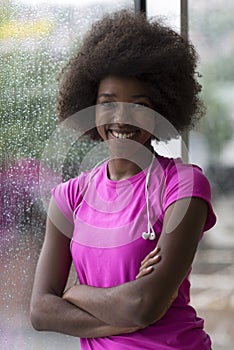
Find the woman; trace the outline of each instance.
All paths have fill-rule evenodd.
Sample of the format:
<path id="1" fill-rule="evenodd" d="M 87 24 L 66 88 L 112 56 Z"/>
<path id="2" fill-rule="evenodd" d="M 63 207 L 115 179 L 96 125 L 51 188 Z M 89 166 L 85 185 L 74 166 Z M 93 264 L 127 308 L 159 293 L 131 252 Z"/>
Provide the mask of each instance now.
<path id="1" fill-rule="evenodd" d="M 212 342 L 203 329 L 203 322 L 189 304 L 189 274 L 198 243 L 204 232 L 215 224 L 215 217 L 210 202 L 210 185 L 199 167 L 182 163 L 180 158 L 174 159 L 160 156 L 152 150 L 151 139 L 168 140 L 194 124 L 195 119 L 202 115 L 203 109 L 198 97 L 200 86 L 194 78 L 197 57 L 192 45 L 186 42 L 176 33 L 159 22 L 147 22 L 144 17 L 127 11 L 122 11 L 106 16 L 95 24 L 85 38 L 82 46 L 64 70 L 58 98 L 58 111 L 61 121 L 95 104 L 95 113 L 87 113 L 88 118 L 78 118 L 79 128 L 93 139 L 100 139 L 107 144 L 110 156 L 109 160 L 99 163 L 92 170 L 53 188 L 45 239 L 36 272 L 31 303 L 31 322 L 37 330 L 50 330 L 81 337 L 81 349 L 106 349 L 209 350 Z M 80 283 L 64 292 L 72 260 Z"/>

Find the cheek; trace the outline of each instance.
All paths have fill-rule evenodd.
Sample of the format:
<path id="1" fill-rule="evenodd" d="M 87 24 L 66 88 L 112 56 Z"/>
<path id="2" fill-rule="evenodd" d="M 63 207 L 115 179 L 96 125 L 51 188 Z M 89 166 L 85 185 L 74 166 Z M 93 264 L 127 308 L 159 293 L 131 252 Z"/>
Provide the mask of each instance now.
<path id="1" fill-rule="evenodd" d="M 156 123 L 155 111 L 147 109 L 147 110 L 142 111 L 144 112 L 139 111 L 133 116 L 135 117 L 134 119 L 138 126 L 142 129 L 147 133 L 147 132 L 152 134 L 153 133 L 155 129 Z"/>
<path id="2" fill-rule="evenodd" d="M 105 127 L 103 126 L 96 126 L 97 131 L 99 135 L 100 135 L 102 139 L 105 138 L 106 132 Z"/>
<path id="3" fill-rule="evenodd" d="M 96 128 L 98 132 L 101 137 L 103 136 L 105 130 L 104 126 L 105 122 L 101 114 L 96 111 L 95 118 L 95 122 Z"/>
<path id="4" fill-rule="evenodd" d="M 140 143 L 144 144 L 148 143 L 151 139 L 152 138 L 152 134 L 148 132 L 144 131 L 146 132 L 143 132 Z"/>
<path id="5" fill-rule="evenodd" d="M 148 138 L 154 135 L 155 127 L 156 129 L 156 124 L 155 120 L 151 121 L 153 120 L 145 120 L 144 123 L 140 123 L 142 124 L 138 126 L 142 129 L 142 132 L 146 138 Z"/>

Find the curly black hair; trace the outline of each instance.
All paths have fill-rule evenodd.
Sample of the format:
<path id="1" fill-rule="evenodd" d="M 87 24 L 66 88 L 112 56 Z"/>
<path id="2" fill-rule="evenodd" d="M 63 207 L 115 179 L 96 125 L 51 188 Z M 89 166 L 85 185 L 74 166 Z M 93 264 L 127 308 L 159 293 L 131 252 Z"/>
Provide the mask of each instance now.
<path id="1" fill-rule="evenodd" d="M 88 107 L 95 105 L 98 87 L 101 80 L 105 77 L 111 75 L 138 78 L 146 83 L 150 91 L 152 100 L 158 112 L 172 124 L 179 133 L 194 126 L 196 120 L 202 116 L 204 111 L 203 104 L 199 97 L 201 86 L 195 78 L 195 73 L 198 57 L 193 45 L 184 39 L 176 32 L 166 25 L 159 19 L 147 20 L 144 15 L 136 14 L 129 10 L 123 10 L 106 15 L 94 24 L 85 36 L 82 44 L 78 51 L 63 69 L 60 76 L 60 83 L 57 101 L 57 110 L 60 121 Z M 160 139 L 165 141 L 174 136 L 166 131 L 161 133 Z M 100 139 L 96 129 L 87 132 L 92 139 Z"/>

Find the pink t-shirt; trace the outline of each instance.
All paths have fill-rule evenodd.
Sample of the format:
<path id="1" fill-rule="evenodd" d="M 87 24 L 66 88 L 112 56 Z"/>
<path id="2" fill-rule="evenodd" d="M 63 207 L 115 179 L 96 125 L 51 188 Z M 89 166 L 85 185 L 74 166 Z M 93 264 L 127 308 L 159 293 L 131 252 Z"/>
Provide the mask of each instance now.
<path id="1" fill-rule="evenodd" d="M 147 217 L 145 191 L 145 181 L 148 168 L 125 180 L 115 181 L 109 179 L 107 175 L 107 161 L 92 172 L 83 173 L 78 177 L 59 185 L 51 191 L 58 207 L 72 224 L 75 215 L 74 228 L 71 245 L 71 250 L 74 263 L 80 283 L 97 287 L 110 287 L 134 280 L 139 270 L 140 264 L 144 258 L 156 245 L 162 229 L 164 214 L 168 206 L 179 199 L 187 197 L 198 197 L 203 199 L 208 203 L 209 209 L 207 220 L 204 228 L 204 232 L 215 224 L 216 218 L 210 203 L 211 196 L 209 183 L 199 167 L 182 163 L 181 158 L 174 159 L 158 156 L 152 166 L 149 184 L 150 219 L 156 233 L 156 239 L 152 241 L 142 239 L 142 232 L 147 231 Z M 180 286 L 178 296 L 164 316 L 158 321 L 142 330 L 133 333 L 101 338 L 80 339 L 82 350 L 134 350 L 138 349 L 161 350 L 208 350 L 211 346 L 211 340 L 203 329 L 204 321 L 196 315 L 195 310 L 189 305 L 190 297 L 190 284 L 188 278 L 190 271 Z M 181 213 L 181 218 L 185 213 Z"/>

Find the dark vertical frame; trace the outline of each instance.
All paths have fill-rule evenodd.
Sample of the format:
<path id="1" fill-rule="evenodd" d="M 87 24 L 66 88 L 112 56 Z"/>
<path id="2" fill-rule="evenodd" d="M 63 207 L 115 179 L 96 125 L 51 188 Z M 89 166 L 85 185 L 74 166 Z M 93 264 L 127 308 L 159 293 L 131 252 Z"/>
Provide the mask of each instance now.
<path id="1" fill-rule="evenodd" d="M 188 0 L 180 0 L 180 32 L 182 37 L 186 40 L 188 40 Z"/>
<path id="2" fill-rule="evenodd" d="M 182 37 L 186 40 L 188 40 L 188 0 L 180 0 L 180 33 Z M 182 158 L 185 163 L 189 162 L 189 134 L 188 130 L 186 130 L 182 133 L 182 137 L 181 154 Z"/>
<path id="3" fill-rule="evenodd" d="M 135 12 L 138 13 L 144 13 L 146 16 L 146 0 L 134 0 L 135 6 Z"/>

